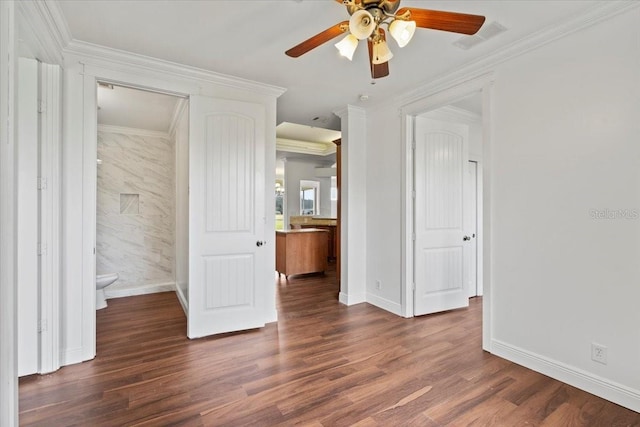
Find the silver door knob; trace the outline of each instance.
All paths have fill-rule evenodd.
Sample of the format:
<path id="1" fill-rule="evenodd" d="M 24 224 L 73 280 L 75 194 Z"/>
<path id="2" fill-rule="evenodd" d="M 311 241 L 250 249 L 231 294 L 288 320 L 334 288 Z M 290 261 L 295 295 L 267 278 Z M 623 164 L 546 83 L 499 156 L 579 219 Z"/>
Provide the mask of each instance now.
<path id="1" fill-rule="evenodd" d="M 467 241 L 471 240 L 471 237 L 469 236 L 464 236 L 463 239 L 463 241 Z"/>
<path id="2" fill-rule="evenodd" d="M 259 248 L 260 247 L 266 244 L 266 241 L 257 241 L 256 244 Z"/>

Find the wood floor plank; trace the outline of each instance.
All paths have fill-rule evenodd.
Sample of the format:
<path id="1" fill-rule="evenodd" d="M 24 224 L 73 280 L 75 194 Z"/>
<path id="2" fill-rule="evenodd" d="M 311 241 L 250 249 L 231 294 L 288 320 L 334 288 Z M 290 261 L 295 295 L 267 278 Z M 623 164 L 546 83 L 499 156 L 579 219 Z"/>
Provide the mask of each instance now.
<path id="1" fill-rule="evenodd" d="M 481 346 L 482 299 L 472 298 L 469 308 L 406 320 L 364 303 L 349 307 L 339 304 L 335 271 L 330 269 L 326 274 L 275 278 L 279 322 L 256 330 L 192 340 L 186 339 L 186 320 L 175 294 L 165 293 L 109 300 L 109 307 L 97 312 L 97 357 L 92 361 L 66 367 L 50 375 L 25 377 L 20 380 L 20 425 L 78 426 L 294 426 L 466 426 L 640 426 L 639 414 L 482 351 Z"/>

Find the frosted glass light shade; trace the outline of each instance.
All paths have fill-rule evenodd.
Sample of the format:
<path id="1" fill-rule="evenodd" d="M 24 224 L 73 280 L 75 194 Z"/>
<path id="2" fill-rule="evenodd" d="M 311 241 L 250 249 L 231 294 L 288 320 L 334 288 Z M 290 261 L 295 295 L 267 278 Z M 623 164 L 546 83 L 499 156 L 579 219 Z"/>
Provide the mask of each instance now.
<path id="1" fill-rule="evenodd" d="M 408 21 L 396 19 L 389 24 L 389 31 L 392 36 L 396 41 L 401 48 L 407 45 L 413 36 L 416 28 L 416 24 L 415 21 Z"/>
<path id="2" fill-rule="evenodd" d="M 376 26 L 374 18 L 372 14 L 365 10 L 359 10 L 353 14 L 349 21 L 349 30 L 357 39 L 362 40 L 368 38 L 373 32 Z"/>
<path id="3" fill-rule="evenodd" d="M 339 52 L 341 56 L 343 56 L 350 60 L 352 60 L 353 55 L 357 47 L 358 43 L 358 39 L 352 34 L 349 34 L 339 42 L 335 44 L 335 45 Z"/>
<path id="4" fill-rule="evenodd" d="M 381 64 L 386 62 L 390 60 L 393 56 L 392 52 L 390 50 L 385 40 L 379 41 L 381 42 L 374 43 L 373 48 L 373 54 L 372 63 L 378 65 L 376 64 Z"/>

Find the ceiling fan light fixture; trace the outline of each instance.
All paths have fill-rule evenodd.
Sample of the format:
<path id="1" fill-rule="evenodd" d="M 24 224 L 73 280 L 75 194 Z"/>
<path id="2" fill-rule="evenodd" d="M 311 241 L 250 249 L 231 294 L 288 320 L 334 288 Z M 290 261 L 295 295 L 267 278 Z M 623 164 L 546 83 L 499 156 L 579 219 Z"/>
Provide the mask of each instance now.
<path id="1" fill-rule="evenodd" d="M 352 60 L 359 40 L 366 40 L 371 76 L 374 80 L 389 75 L 389 61 L 394 57 L 389 48 L 387 32 L 395 39 L 400 48 L 406 46 L 412 39 L 417 28 L 469 35 L 475 34 L 482 28 L 486 18 L 480 15 L 409 7 L 400 8 L 401 0 L 334 0 L 345 6 L 350 17 L 316 34 L 285 52 L 289 57 L 296 58 L 323 44 L 340 36 L 345 38 L 335 44 L 341 55 Z"/>
<path id="2" fill-rule="evenodd" d="M 415 33 L 416 25 L 416 21 L 407 21 L 398 19 L 393 20 L 389 26 L 389 31 L 393 38 L 395 39 L 399 46 L 401 48 L 407 45 L 410 41 Z"/>
<path id="3" fill-rule="evenodd" d="M 373 53 L 371 62 L 376 65 L 385 63 L 389 61 L 393 56 L 393 55 L 388 46 L 388 45 L 384 39 L 373 44 Z"/>
<path id="4" fill-rule="evenodd" d="M 341 56 L 345 57 L 351 61 L 358 44 L 358 40 L 353 34 L 349 34 L 339 42 L 334 45 L 338 50 Z"/>
<path id="5" fill-rule="evenodd" d="M 366 10 L 362 9 L 355 12 L 351 17 L 349 21 L 349 30 L 357 39 L 362 40 L 368 38 L 373 32 L 376 26 L 375 20 L 372 14 Z"/>

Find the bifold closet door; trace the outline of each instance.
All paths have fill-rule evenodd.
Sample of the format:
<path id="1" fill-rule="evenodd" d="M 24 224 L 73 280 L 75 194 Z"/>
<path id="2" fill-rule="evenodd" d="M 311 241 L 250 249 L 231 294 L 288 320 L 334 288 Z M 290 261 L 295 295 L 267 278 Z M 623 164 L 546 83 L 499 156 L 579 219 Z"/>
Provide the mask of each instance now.
<path id="1" fill-rule="evenodd" d="M 23 376 L 38 372 L 39 343 L 38 330 L 38 308 L 39 304 L 38 285 L 38 231 L 39 227 L 38 180 L 39 137 L 38 110 L 38 62 L 34 59 L 20 58 L 18 64 L 18 89 L 17 93 L 18 105 L 17 150 L 17 242 L 18 336 L 18 375 Z"/>

